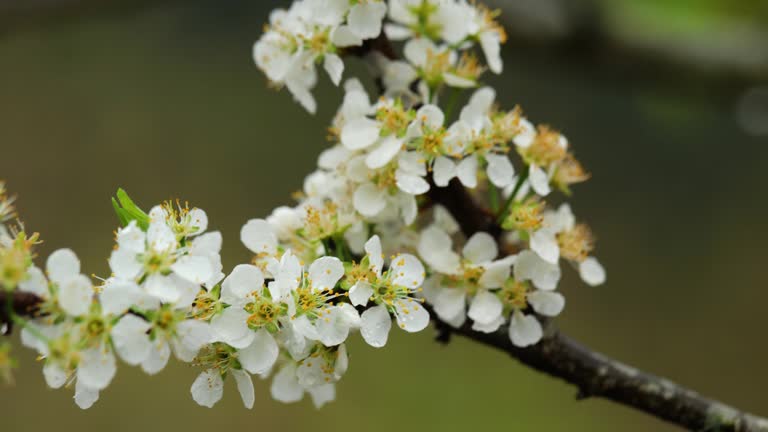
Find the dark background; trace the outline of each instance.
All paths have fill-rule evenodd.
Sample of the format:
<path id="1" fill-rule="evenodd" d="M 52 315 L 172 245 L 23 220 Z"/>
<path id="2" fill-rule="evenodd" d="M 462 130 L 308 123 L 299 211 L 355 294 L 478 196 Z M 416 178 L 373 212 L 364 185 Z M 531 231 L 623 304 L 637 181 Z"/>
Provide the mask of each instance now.
<path id="1" fill-rule="evenodd" d="M 765 332 L 768 158 L 766 71 L 760 48 L 765 48 L 766 2 L 597 2 L 573 14 L 575 25 L 553 32 L 510 12 L 511 39 L 505 50 L 505 74 L 490 78 L 506 108 L 520 103 L 530 118 L 563 129 L 594 179 L 578 187 L 571 205 L 599 236 L 597 254 L 608 270 L 608 284 L 598 288 L 585 287 L 569 272 L 562 286 L 569 305 L 558 321 L 560 328 L 600 351 L 757 414 L 768 414 L 768 353 Z M 108 198 L 121 186 L 146 208 L 166 198 L 182 198 L 208 211 L 212 228 L 224 232 L 223 259 L 227 270 L 249 258 L 237 239 L 240 226 L 249 218 L 266 216 L 273 207 L 288 203 L 325 145 L 325 131 L 342 93 L 323 80 L 316 92 L 321 110 L 311 118 L 284 92 L 271 91 L 251 60 L 251 47 L 275 2 L 248 1 L 122 2 L 111 7 L 15 8 L 10 0 L 0 0 L 0 176 L 19 197 L 18 206 L 29 231 L 41 231 L 40 263 L 54 248 L 71 247 L 81 256 L 85 272 L 105 276 L 116 223 Z M 394 331 L 388 347 L 378 351 L 353 338 L 350 370 L 338 387 L 338 401 L 318 411 L 306 400 L 295 406 L 271 401 L 267 382 L 256 382 L 257 403 L 253 411 L 244 410 L 233 384 L 227 383 L 224 400 L 211 412 L 194 404 L 188 390 L 198 370 L 175 363 L 155 378 L 124 365 L 96 407 L 82 413 L 71 400 L 72 392 L 47 390 L 32 352 L 16 349 L 21 361 L 15 388 L 0 388 L 2 431 L 75 430 L 128 431 L 258 429 L 352 431 L 506 429 L 524 431 L 670 431 L 675 429 L 647 416 L 601 400 L 576 402 L 574 389 L 518 365 L 504 355 L 458 338 L 445 348 L 433 342 L 431 329 L 415 336 Z M 725 28 L 739 35 L 739 55 L 708 42 Z M 353 60 L 346 76 L 363 68 Z"/>

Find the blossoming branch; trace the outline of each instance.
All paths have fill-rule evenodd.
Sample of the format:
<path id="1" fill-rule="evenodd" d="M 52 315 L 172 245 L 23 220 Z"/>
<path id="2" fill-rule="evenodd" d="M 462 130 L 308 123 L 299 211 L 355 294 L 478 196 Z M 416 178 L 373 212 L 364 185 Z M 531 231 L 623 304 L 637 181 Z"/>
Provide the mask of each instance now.
<path id="1" fill-rule="evenodd" d="M 683 418 L 687 399 L 676 405 L 641 401 L 632 392 L 657 378 L 632 373 L 556 334 L 547 334 L 547 321 L 563 312 L 567 300 L 558 289 L 562 269 L 576 272 L 587 286 L 603 285 L 607 275 L 595 255 L 595 239 L 589 226 L 575 216 L 569 204 L 550 205 L 550 195 L 571 196 L 572 186 L 591 177 L 576 158 L 568 138 L 550 126 L 533 124 L 519 107 L 499 107 L 494 89 L 482 84 L 482 74 L 503 72 L 500 46 L 507 38 L 495 11 L 466 0 L 298 0 L 287 9 L 274 10 L 253 50 L 254 60 L 273 86 L 286 89 L 301 106 L 314 114 L 317 104 L 312 94 L 320 65 L 334 85 L 343 85 L 344 99 L 329 127 L 329 146 L 319 153 L 317 169 L 306 177 L 297 204 L 276 208 L 268 217 L 245 222 L 239 239 L 254 257 L 225 274 L 220 255 L 222 235 L 210 230 L 206 212 L 179 201 L 162 203 L 146 211 L 120 189 L 112 202 L 120 223 L 109 260 L 111 274 L 95 281 L 84 275 L 76 253 L 64 248 L 51 254 L 41 269 L 35 262 L 34 248 L 40 239 L 15 220 L 13 201 L 0 183 L 0 269 L 4 330 L 19 326 L 23 345 L 36 350 L 43 362 L 43 373 L 50 388 L 73 387 L 75 403 L 85 409 L 94 404 L 116 375 L 118 359 L 151 375 L 163 371 L 171 356 L 200 369 L 190 388 L 193 400 L 210 408 L 222 398 L 224 381 L 234 379 L 246 408 L 254 407 L 253 375 L 271 379 L 272 398 L 286 403 L 300 401 L 306 393 L 318 407 L 335 399 L 336 385 L 349 367 L 346 340 L 357 335 L 374 348 L 385 347 L 393 324 L 408 333 L 423 331 L 433 319 L 444 334 L 459 333 L 508 351 L 526 364 L 578 385 L 584 394 L 605 396 L 690 427 L 704 420 Z M 345 62 L 361 59 L 370 65 L 380 91 L 373 96 L 356 77 L 344 79 Z M 10 380 L 13 362 L 7 344 L 0 346 L 0 376 Z M 724 425 L 747 421 L 739 412 L 717 420 Z M 599 367 L 614 381 L 597 381 Z M 624 384 L 630 394 L 610 394 Z M 469 98 L 463 107 L 455 106 L 464 94 Z"/>

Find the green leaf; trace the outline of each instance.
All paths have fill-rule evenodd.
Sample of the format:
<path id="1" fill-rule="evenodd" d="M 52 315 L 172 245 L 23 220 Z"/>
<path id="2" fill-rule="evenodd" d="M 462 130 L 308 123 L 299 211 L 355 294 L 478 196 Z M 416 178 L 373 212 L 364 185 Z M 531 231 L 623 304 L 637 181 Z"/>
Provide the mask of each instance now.
<path id="1" fill-rule="evenodd" d="M 136 204 L 122 188 L 119 188 L 116 194 L 116 199 L 112 198 L 113 207 L 122 225 L 127 226 L 131 221 L 135 220 L 140 228 L 146 230 L 149 225 L 149 215 L 136 205 Z"/>

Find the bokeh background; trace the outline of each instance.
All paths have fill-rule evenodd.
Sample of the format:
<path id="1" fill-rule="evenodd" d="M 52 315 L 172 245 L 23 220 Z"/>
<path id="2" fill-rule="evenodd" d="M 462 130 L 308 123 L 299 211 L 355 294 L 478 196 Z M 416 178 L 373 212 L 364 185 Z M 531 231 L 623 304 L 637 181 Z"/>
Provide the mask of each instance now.
<path id="1" fill-rule="evenodd" d="M 490 78 L 506 108 L 519 103 L 534 121 L 549 123 L 564 131 L 593 175 L 593 181 L 577 187 L 572 207 L 593 226 L 599 238 L 597 254 L 610 272 L 606 286 L 585 288 L 569 272 L 563 285 L 569 305 L 558 321 L 560 328 L 598 350 L 750 411 L 768 415 L 768 349 L 765 317 L 768 202 L 768 3 L 763 0 L 545 1 L 501 1 L 511 36 L 505 50 L 505 74 Z M 239 228 L 248 218 L 265 216 L 298 189 L 324 145 L 325 129 L 341 97 L 324 79 L 316 92 L 321 109 L 311 118 L 283 92 L 270 91 L 249 54 L 271 7 L 288 2 L 244 0 L 132 1 L 0 0 L 0 175 L 19 196 L 18 206 L 28 229 L 43 232 L 41 259 L 58 247 L 71 247 L 81 255 L 86 271 L 105 276 L 116 222 L 108 198 L 122 186 L 144 207 L 177 196 L 207 210 L 213 227 L 225 233 L 223 258 L 227 269 L 249 257 L 238 241 Z M 284 406 L 269 398 L 268 382 L 256 382 L 257 403 L 253 411 L 244 410 L 233 384 L 228 381 L 224 399 L 213 411 L 197 407 L 188 392 L 197 370 L 175 363 L 155 378 L 125 366 L 94 408 L 84 413 L 73 404 L 70 391 L 49 391 L 31 352 L 16 349 L 22 361 L 15 388 L 0 388 L 0 427 L 3 431 L 78 430 L 128 431 L 258 429 L 333 431 L 465 431 L 479 429 L 527 431 L 671 431 L 676 429 L 647 416 L 601 400 L 575 401 L 575 389 L 524 368 L 502 354 L 458 338 L 446 347 L 434 343 L 431 330 L 414 336 L 395 331 L 386 349 L 376 350 L 355 339 L 351 344 L 351 368 L 338 387 L 338 401 L 318 411 L 308 401 Z"/>

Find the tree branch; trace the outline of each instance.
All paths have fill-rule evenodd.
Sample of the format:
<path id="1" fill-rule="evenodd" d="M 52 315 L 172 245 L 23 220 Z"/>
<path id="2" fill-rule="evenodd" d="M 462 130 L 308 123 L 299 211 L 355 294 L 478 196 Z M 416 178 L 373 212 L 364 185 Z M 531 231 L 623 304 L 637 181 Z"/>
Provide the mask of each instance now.
<path id="1" fill-rule="evenodd" d="M 527 366 L 576 386 L 578 390 L 578 398 L 600 397 L 633 408 L 694 431 L 743 432 L 768 432 L 768 420 L 741 411 L 717 401 L 706 398 L 669 380 L 646 373 L 596 352 L 552 328 L 540 342 L 532 347 L 520 348 L 512 344 L 505 329 L 489 334 L 473 331 L 469 322 L 457 330 L 438 320 L 435 314 L 429 311 L 436 321 L 438 332 L 437 340 L 446 344 L 454 333 L 503 351 Z M 431 187 L 429 194 L 433 202 L 443 204 L 454 216 L 467 237 L 479 231 L 486 231 L 498 238 L 502 231 L 490 213 L 484 210 L 459 182 L 454 180 L 445 188 Z"/>
<path id="2" fill-rule="evenodd" d="M 4 324 L 5 328 L 4 334 L 9 335 L 13 328 L 13 322 L 9 314 L 8 302 L 10 301 L 11 310 L 15 314 L 21 316 L 33 316 L 38 312 L 39 306 L 43 301 L 41 298 L 33 294 L 18 291 L 8 292 L 0 285 L 0 329 Z"/>

